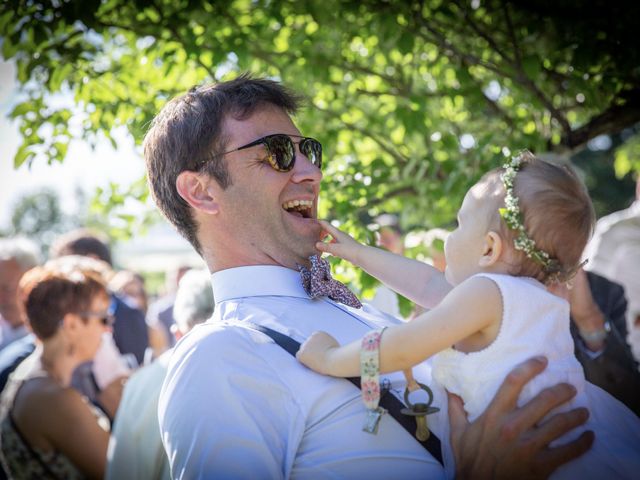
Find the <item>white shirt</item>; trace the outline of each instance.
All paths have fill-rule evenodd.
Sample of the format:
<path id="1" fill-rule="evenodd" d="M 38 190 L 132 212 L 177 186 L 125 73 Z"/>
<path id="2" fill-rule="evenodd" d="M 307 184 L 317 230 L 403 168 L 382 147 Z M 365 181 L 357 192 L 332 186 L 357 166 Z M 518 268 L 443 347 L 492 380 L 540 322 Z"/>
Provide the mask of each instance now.
<path id="1" fill-rule="evenodd" d="M 212 277 L 216 305 L 214 317 L 206 323 L 197 326 L 177 344 L 172 356 L 160 399 L 158 412 L 163 442 L 170 461 L 173 478 L 314 478 L 413 478 L 430 479 L 443 478 L 444 472 L 439 463 L 398 424 L 388 414 L 382 417 L 377 436 L 363 432 L 365 409 L 359 391 L 347 380 L 320 375 L 308 369 L 264 334 L 239 325 L 243 320 L 263 325 L 302 341 L 315 331 L 322 329 L 332 333 L 342 343 L 357 339 L 371 329 L 399 321 L 367 307 L 362 310 L 350 309 L 326 299 L 310 300 L 303 290 L 298 272 L 279 266 L 248 266 L 215 272 Z M 393 393 L 403 394 L 404 380 L 400 374 L 382 376 L 391 380 Z M 430 383 L 430 370 L 424 366 L 414 369 L 417 380 Z M 446 417 L 446 399 L 438 390 L 434 402 Z"/>
<path id="2" fill-rule="evenodd" d="M 397 294 L 392 290 L 381 283 L 375 290 L 374 297 L 368 302 L 377 309 L 383 312 L 398 318 L 402 318 L 399 306 L 399 302 Z"/>
<path id="3" fill-rule="evenodd" d="M 28 328 L 24 324 L 17 327 L 13 327 L 5 318 L 0 315 L 0 350 L 2 349 L 11 343 L 27 335 L 29 332 Z"/>
<path id="4" fill-rule="evenodd" d="M 157 409 L 161 386 L 165 376 L 170 352 L 166 352 L 157 359 L 134 373 L 125 384 L 122 399 L 118 408 L 108 446 L 106 480 L 134 479 L 143 480 L 170 480 L 170 473 L 168 461 L 161 440 L 157 416 Z"/>

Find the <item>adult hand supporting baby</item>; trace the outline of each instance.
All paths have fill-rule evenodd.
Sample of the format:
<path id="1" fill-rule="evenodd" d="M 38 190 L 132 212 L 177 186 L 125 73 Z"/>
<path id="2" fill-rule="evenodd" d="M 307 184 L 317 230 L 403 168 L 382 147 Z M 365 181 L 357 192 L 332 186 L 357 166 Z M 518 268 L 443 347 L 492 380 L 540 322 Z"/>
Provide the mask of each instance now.
<path id="1" fill-rule="evenodd" d="M 548 448 L 549 443 L 588 420 L 588 410 L 581 408 L 555 415 L 538 425 L 548 412 L 571 399 L 577 393 L 571 385 L 559 384 L 544 390 L 522 407 L 517 407 L 517 400 L 525 384 L 545 369 L 548 361 L 542 358 L 533 358 L 516 367 L 505 379 L 493 400 L 482 415 L 469 424 L 460 397 L 449 394 L 449 417 L 451 429 L 451 444 L 456 458 L 456 479 L 546 478 L 559 466 L 585 453 L 592 445 L 594 438 L 593 432 L 584 432 L 577 440 L 554 448 Z"/>

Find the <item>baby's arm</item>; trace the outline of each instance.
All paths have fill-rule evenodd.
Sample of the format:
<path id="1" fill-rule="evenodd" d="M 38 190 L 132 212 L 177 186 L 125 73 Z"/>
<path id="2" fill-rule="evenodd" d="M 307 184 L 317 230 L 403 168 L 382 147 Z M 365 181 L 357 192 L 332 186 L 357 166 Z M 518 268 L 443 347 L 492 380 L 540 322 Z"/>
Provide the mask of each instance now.
<path id="1" fill-rule="evenodd" d="M 452 287 L 445 279 L 444 274 L 430 265 L 377 248 L 361 244 L 345 233 L 332 226 L 329 222 L 320 221 L 323 229 L 333 237 L 333 242 L 329 243 L 319 242 L 316 246 L 318 250 L 342 258 L 363 269 L 392 289 L 416 303 L 427 308 L 434 308 L 448 293 Z"/>
<path id="2" fill-rule="evenodd" d="M 382 373 L 407 369 L 423 361 L 432 355 L 475 333 L 494 332 L 502 317 L 502 301 L 498 287 L 493 281 L 482 277 L 473 277 L 458 286 L 434 309 L 421 315 L 411 322 L 387 328 L 382 336 L 380 346 L 380 369 Z M 340 377 L 358 376 L 360 372 L 360 356 L 361 340 L 356 341 L 341 347 L 333 337 L 323 332 L 315 332 L 300 348 L 297 357 L 303 364 L 320 373 Z M 489 334 L 486 339 L 486 346 L 495 339 Z"/>

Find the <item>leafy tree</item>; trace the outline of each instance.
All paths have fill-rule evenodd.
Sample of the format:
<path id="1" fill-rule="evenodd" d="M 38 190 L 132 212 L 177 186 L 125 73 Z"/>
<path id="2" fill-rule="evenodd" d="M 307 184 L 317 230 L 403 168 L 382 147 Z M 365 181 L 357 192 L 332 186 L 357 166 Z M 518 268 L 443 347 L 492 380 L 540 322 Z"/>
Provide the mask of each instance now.
<path id="1" fill-rule="evenodd" d="M 509 2 L 497 0 L 350 1 L 238 0 L 219 2 L 196 0 L 31 0 L 7 0 L 0 13 L 3 56 L 17 61 L 19 80 L 28 98 L 12 111 L 24 139 L 14 159 L 16 166 L 42 155 L 50 161 L 63 161 L 70 137 L 94 141 L 99 134 L 111 139 L 112 128 L 123 124 L 140 143 L 151 119 L 168 99 L 195 84 L 230 78 L 242 70 L 275 77 L 308 96 L 310 106 L 297 120 L 303 131 L 319 138 L 328 150 L 321 215 L 337 218 L 363 238 L 372 234 L 357 225 L 383 211 L 401 211 L 404 225 L 438 226 L 450 221 L 467 187 L 485 170 L 500 164 L 506 155 L 526 147 L 536 152 L 552 150 L 567 156 L 584 148 L 588 141 L 602 134 L 616 134 L 640 122 L 640 57 L 635 24 L 640 16 L 640 4 L 598 0 Z M 639 167 L 637 134 L 618 158 L 620 176 Z M 47 95 L 61 91 L 72 92 L 79 112 L 47 105 Z"/>
<path id="2" fill-rule="evenodd" d="M 29 238 L 40 246 L 42 253 L 46 257 L 51 244 L 57 236 L 77 226 L 75 218 L 64 213 L 61 207 L 58 194 L 51 189 L 45 188 L 24 195 L 16 201 L 11 214 L 11 224 L 9 230 L 2 234 L 6 236 L 15 236 L 20 235 Z"/>
<path id="3" fill-rule="evenodd" d="M 74 210 L 65 212 L 61 205 L 60 197 L 56 191 L 49 188 L 34 190 L 23 195 L 12 205 L 10 224 L 7 228 L 0 230 L 0 236 L 26 236 L 38 244 L 45 259 L 48 255 L 50 246 L 59 235 L 80 227 L 85 227 L 106 234 L 113 242 L 128 239 L 127 231 L 143 231 L 151 224 L 158 220 L 157 212 L 146 213 L 136 216 L 122 212 L 126 198 L 120 193 L 120 188 L 116 185 L 110 185 L 109 188 L 99 189 L 93 200 L 89 201 L 85 192 L 78 187 L 75 193 Z M 145 185 L 144 181 L 139 181 L 130 187 L 133 192 L 141 198 L 147 195 L 146 189 L 142 192 L 135 191 Z M 110 201 L 104 201 L 105 196 Z"/>

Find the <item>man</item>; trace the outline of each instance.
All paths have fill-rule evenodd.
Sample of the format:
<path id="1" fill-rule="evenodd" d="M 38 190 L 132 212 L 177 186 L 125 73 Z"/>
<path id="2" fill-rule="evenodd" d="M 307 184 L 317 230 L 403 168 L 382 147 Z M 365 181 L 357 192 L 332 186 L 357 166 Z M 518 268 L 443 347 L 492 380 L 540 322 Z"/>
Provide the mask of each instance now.
<path id="1" fill-rule="evenodd" d="M 570 303 L 571 319 L 571 333 L 576 346 L 575 351 L 576 356 L 584 368 L 585 376 L 588 381 L 599 386 L 624 403 L 639 416 L 640 414 L 640 373 L 629 346 L 626 341 L 627 335 L 627 325 L 626 321 L 627 303 L 624 290 L 622 286 L 592 272 L 586 272 L 580 269 L 572 281 L 573 287 L 565 296 Z"/>
<path id="2" fill-rule="evenodd" d="M 126 383 L 111 435 L 108 450 L 106 480 L 130 478 L 150 480 L 170 479 L 169 463 L 163 447 L 158 427 L 157 414 L 158 400 L 170 357 L 171 351 L 167 351 L 150 364 L 145 366 L 133 374 Z M 174 298 L 173 311 L 175 322 L 172 326 L 173 335 L 178 340 L 196 325 L 204 322 L 213 314 L 214 304 L 209 275 L 203 270 L 192 270 L 183 275 Z"/>
<path id="3" fill-rule="evenodd" d="M 588 244 L 584 255 L 589 261 L 585 268 L 623 286 L 628 303 L 627 316 L 627 329 L 629 333 L 629 339 L 635 358 L 640 361 L 640 277 L 638 273 L 640 269 L 640 175 L 638 175 L 636 185 L 635 200 L 629 208 L 615 212 L 598 220 L 592 240 Z"/>
<path id="4" fill-rule="evenodd" d="M 18 292 L 19 281 L 25 272 L 39 264 L 37 247 L 30 241 L 24 238 L 2 238 L 0 242 L 0 350 L 16 340 L 20 339 L 28 334 L 25 314 L 19 303 Z"/>
<path id="5" fill-rule="evenodd" d="M 276 82 L 240 76 L 237 80 L 192 90 L 168 103 L 156 118 L 145 139 L 144 148 L 151 191 L 160 209 L 204 258 L 211 272 L 216 306 L 213 320 L 188 333 L 175 347 L 160 398 L 158 413 L 164 446 L 170 460 L 172 478 L 391 478 L 441 478 L 444 473 L 439 463 L 389 415 L 382 415 L 377 436 L 362 431 L 364 411 L 359 391 L 347 381 L 318 375 L 305 368 L 283 349 L 247 322 L 266 326 L 301 341 L 320 328 L 333 334 L 341 343 L 355 339 L 374 328 L 399 321 L 374 310 L 348 308 L 323 297 L 311 300 L 301 285 L 295 264 L 307 265 L 321 233 L 316 217 L 321 176 L 321 151 L 316 141 L 302 136 L 288 115 L 295 113 L 298 99 Z M 524 384 L 544 368 L 545 360 L 535 359 L 513 370 L 486 413 L 469 425 L 459 399 L 450 399 L 449 416 L 458 477 L 492 477 L 545 476 L 563 463 L 585 452 L 594 438 L 589 433 L 562 447 L 547 449 L 549 442 L 587 419 L 584 409 L 554 417 L 534 427 L 550 410 L 575 394 L 568 385 L 555 386 L 521 408 L 515 408 L 517 397 Z M 430 421 L 446 422 L 447 399 L 442 392 L 436 392 L 435 404 L 444 411 Z M 387 375 L 393 391 L 403 392 L 402 375 Z M 429 367 L 425 364 L 415 369 L 416 379 L 429 383 Z"/>

